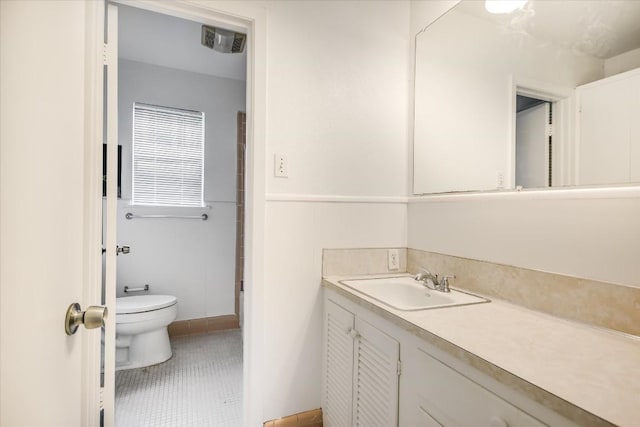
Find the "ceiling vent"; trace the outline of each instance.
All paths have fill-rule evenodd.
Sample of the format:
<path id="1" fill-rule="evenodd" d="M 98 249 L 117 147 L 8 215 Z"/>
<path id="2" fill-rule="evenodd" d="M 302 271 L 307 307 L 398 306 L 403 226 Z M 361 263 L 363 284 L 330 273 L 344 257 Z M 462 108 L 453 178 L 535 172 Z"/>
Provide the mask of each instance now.
<path id="1" fill-rule="evenodd" d="M 204 25 L 202 27 L 201 41 L 202 45 L 206 46 L 216 51 L 223 53 L 242 53 L 244 50 L 246 42 L 246 34 L 239 33 L 232 31 Z"/>

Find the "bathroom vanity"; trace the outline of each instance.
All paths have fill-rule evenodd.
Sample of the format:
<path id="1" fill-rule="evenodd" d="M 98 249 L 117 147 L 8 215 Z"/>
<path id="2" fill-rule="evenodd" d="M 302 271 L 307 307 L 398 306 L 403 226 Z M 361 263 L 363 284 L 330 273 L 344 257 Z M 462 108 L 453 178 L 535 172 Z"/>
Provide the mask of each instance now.
<path id="1" fill-rule="evenodd" d="M 400 276 L 399 274 L 352 277 L 331 276 L 324 279 L 323 413 L 326 427 L 362 425 L 371 426 L 559 426 L 640 425 L 640 346 L 636 337 L 566 320 L 498 300 L 485 303 L 418 310 L 399 310 L 343 284 L 345 280 Z"/>

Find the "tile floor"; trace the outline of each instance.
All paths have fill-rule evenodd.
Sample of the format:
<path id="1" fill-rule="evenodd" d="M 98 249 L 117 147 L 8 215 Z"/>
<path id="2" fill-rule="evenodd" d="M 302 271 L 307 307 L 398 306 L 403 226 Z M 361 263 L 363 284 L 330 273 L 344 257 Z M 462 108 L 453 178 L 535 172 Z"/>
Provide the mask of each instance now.
<path id="1" fill-rule="evenodd" d="M 242 413 L 242 339 L 240 330 L 231 330 L 207 335 L 172 338 L 173 357 L 165 363 L 150 367 L 116 372 L 115 414 L 117 427 L 236 427 L 241 425 Z"/>

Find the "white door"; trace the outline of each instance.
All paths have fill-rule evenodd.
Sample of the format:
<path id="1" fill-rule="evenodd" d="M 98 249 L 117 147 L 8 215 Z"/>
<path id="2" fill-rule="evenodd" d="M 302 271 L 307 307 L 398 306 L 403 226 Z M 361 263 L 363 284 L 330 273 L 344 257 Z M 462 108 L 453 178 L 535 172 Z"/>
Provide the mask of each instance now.
<path id="1" fill-rule="evenodd" d="M 640 81 L 640 73 L 635 77 L 631 74 L 622 78 L 612 77 L 578 88 L 580 103 L 579 111 L 580 137 L 578 144 L 578 185 L 622 184 L 630 182 L 630 168 L 633 157 L 632 127 L 638 112 L 634 108 L 636 104 L 634 98 L 638 94 L 634 90 L 634 81 Z"/>
<path id="2" fill-rule="evenodd" d="M 516 120 L 516 185 L 526 188 L 540 188 L 549 186 L 549 169 L 548 124 L 550 104 L 546 102 L 539 105 L 517 113 Z"/>
<path id="3" fill-rule="evenodd" d="M 100 366 L 100 329 L 87 330 L 82 327 L 72 336 L 65 335 L 64 318 L 67 307 L 77 301 L 83 308 L 100 304 L 101 242 L 100 217 L 101 210 L 102 80 L 102 57 L 97 54 L 102 41 L 103 2 L 0 1 L 0 402 L 0 426 L 94 426 L 99 424 Z"/>

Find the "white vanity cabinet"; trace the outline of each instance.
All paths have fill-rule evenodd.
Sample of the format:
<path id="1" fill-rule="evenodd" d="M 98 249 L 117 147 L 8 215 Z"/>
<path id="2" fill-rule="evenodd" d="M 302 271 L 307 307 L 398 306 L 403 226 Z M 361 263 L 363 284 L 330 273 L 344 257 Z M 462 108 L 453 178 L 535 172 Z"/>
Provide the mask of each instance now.
<path id="1" fill-rule="evenodd" d="M 405 363 L 406 382 L 412 383 L 406 387 L 410 404 L 406 406 L 409 412 L 403 419 L 403 425 L 432 427 L 433 426 L 524 427 L 540 427 L 546 425 L 499 397 L 418 347 L 412 360 Z"/>
<path id="2" fill-rule="evenodd" d="M 364 426 L 369 427 L 384 427 L 397 426 L 398 408 L 399 343 L 395 340 L 368 323 L 329 299 L 325 299 L 325 326 L 323 416 L 325 426 L 330 427 Z"/>
<path id="3" fill-rule="evenodd" d="M 374 427 L 430 427 L 434 426 L 457 427 L 538 427 L 548 425 L 563 427 L 575 427 L 575 424 L 474 368 L 404 328 L 330 289 L 325 289 L 324 308 L 323 383 L 323 411 L 324 425 L 328 427 L 349 427 L 353 426 Z"/>

